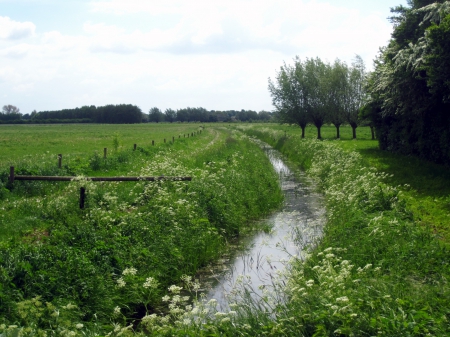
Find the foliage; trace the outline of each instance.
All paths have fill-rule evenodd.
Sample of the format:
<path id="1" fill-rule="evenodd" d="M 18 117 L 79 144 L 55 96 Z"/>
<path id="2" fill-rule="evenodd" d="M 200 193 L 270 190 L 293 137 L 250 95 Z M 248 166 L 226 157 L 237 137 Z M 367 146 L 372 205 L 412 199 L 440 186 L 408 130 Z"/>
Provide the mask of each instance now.
<path id="1" fill-rule="evenodd" d="M 142 120 L 142 111 L 136 106 L 129 104 L 121 104 L 119 105 L 108 105 L 99 107 L 91 106 L 84 106 L 80 108 L 59 110 L 57 111 L 40 111 L 33 115 L 31 120 L 36 122 L 40 121 L 55 120 L 81 120 L 86 119 L 96 123 L 111 123 L 115 124 L 120 123 L 140 123 Z"/>
<path id="2" fill-rule="evenodd" d="M 154 107 L 149 110 L 149 116 L 148 118 L 149 122 L 154 122 L 158 123 L 164 121 L 164 115 L 161 111 L 161 110 L 156 107 Z"/>
<path id="3" fill-rule="evenodd" d="M 274 82 L 269 78 L 269 89 L 278 119 L 281 123 L 291 123 L 299 125 L 302 130 L 302 138 L 308 122 L 314 124 L 317 129 L 317 138 L 321 139 L 321 129 L 324 124 L 330 122 L 335 125 L 338 139 L 340 137 L 339 128 L 344 121 L 348 122 L 353 128 L 353 138 L 356 138 L 356 130 L 359 120 L 359 112 L 365 99 L 365 86 L 366 76 L 364 64 L 361 58 L 357 55 L 354 62 L 350 68 L 343 61 L 337 60 L 331 65 L 318 58 L 308 58 L 304 61 L 296 58 L 293 66 L 287 65 L 282 66 Z"/>
<path id="4" fill-rule="evenodd" d="M 22 116 L 19 109 L 15 106 L 11 105 L 5 105 L 0 112 L 0 122 L 4 122 L 20 120 Z"/>
<path id="5" fill-rule="evenodd" d="M 375 70 L 371 75 L 368 88 L 370 95 L 370 114 L 377 127 L 381 148 L 394 152 L 417 155 L 423 158 L 440 163 L 450 163 L 449 131 L 450 119 L 448 112 L 450 101 L 448 101 L 449 89 L 448 79 L 449 73 L 449 48 L 448 43 L 450 31 L 448 27 L 450 8 L 449 1 L 438 1 L 430 5 L 431 1 L 412 1 L 409 8 L 399 7 L 393 11 L 398 15 L 391 20 L 395 23 L 393 37 L 387 47 L 383 49 L 375 63 Z"/>

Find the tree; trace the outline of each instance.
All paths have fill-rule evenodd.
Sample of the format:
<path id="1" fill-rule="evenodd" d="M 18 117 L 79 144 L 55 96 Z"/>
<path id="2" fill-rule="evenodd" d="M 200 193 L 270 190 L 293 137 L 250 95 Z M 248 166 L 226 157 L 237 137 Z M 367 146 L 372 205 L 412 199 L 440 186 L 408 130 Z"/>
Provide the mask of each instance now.
<path id="1" fill-rule="evenodd" d="M 325 85 L 327 74 L 327 65 L 318 58 L 312 59 L 306 59 L 304 67 L 305 69 L 305 86 L 306 108 L 310 119 L 317 129 L 317 138 L 321 140 L 321 128 L 327 119 L 328 118 L 329 110 L 326 105 L 327 97 L 327 89 Z"/>
<path id="2" fill-rule="evenodd" d="M 7 121 L 20 120 L 22 117 L 19 108 L 13 105 L 4 105 L 0 114 L 0 120 Z"/>
<path id="3" fill-rule="evenodd" d="M 306 108 L 305 92 L 304 87 L 304 66 L 300 59 L 296 58 L 294 67 L 285 65 L 281 67 L 274 82 L 269 78 L 269 88 L 272 98 L 272 102 L 275 108 L 275 114 L 279 122 L 284 123 L 296 124 L 302 128 L 302 139 L 305 135 L 305 129 L 309 119 L 308 112 Z"/>
<path id="4" fill-rule="evenodd" d="M 13 105 L 4 105 L 2 109 L 2 113 L 9 115 L 10 114 L 20 114 L 20 109 Z"/>
<path id="5" fill-rule="evenodd" d="M 271 113 L 263 110 L 258 112 L 258 119 L 262 121 L 268 121 L 272 118 Z"/>
<path id="6" fill-rule="evenodd" d="M 158 123 L 163 121 L 164 119 L 164 115 L 159 108 L 155 107 L 154 107 L 149 110 L 149 122 L 154 122 Z"/>
<path id="7" fill-rule="evenodd" d="M 359 116 L 360 110 L 363 106 L 365 101 L 366 95 L 365 87 L 366 75 L 365 67 L 364 62 L 360 56 L 357 54 L 348 74 L 348 84 L 346 87 L 345 101 L 344 108 L 345 114 L 347 121 L 352 128 L 353 138 L 356 139 L 356 129 L 358 125 L 359 121 Z"/>
<path id="8" fill-rule="evenodd" d="M 326 91 L 328 92 L 327 101 L 327 108 L 329 109 L 328 118 L 331 123 L 336 127 L 336 138 L 340 139 L 340 127 L 346 120 L 344 108 L 344 99 L 348 84 L 348 67 L 346 63 L 337 59 L 330 68 L 326 83 Z"/>
<path id="9" fill-rule="evenodd" d="M 450 13 L 450 1 L 418 1 L 408 1 L 409 7 L 398 7 L 392 10 L 397 15 L 390 20 L 394 23 L 394 32 L 388 46 L 383 48 L 375 64 L 375 68 L 370 77 L 369 102 L 376 113 L 373 117 L 373 121 L 376 125 L 380 148 L 406 154 L 414 154 L 429 160 L 441 163 L 450 163 L 450 104 L 448 97 L 450 86 L 448 80 L 450 65 L 449 30 L 447 17 Z"/>
<path id="10" fill-rule="evenodd" d="M 164 113 L 164 120 L 169 122 L 172 123 L 176 120 L 176 111 L 172 109 L 168 108 L 170 109 L 166 109 Z"/>

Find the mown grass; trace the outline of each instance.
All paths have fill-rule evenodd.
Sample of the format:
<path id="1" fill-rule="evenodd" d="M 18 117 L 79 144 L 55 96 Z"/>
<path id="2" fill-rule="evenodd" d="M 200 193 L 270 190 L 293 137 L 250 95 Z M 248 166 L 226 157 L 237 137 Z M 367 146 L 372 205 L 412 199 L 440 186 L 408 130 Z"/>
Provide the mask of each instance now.
<path id="1" fill-rule="evenodd" d="M 253 143 L 226 130 L 208 128 L 198 135 L 155 146 L 140 147 L 136 152 L 130 149 L 119 149 L 106 160 L 88 156 L 75 165 L 59 170 L 49 160 L 29 165 L 22 161 L 20 169 L 39 174 L 60 174 L 75 173 L 78 177 L 70 183 L 16 182 L 0 203 L 2 209 L 0 247 L 0 332 L 7 336 L 20 334 L 30 336 L 46 333 L 64 335 L 90 334 L 97 335 L 114 330 L 115 324 L 130 325 L 137 329 L 141 318 L 148 314 L 167 311 L 171 308 L 161 299 L 169 286 L 180 283 L 181 276 L 195 274 L 198 269 L 217 259 L 226 247 L 227 241 L 245 232 L 253 220 L 267 214 L 279 205 L 282 199 L 277 177 L 265 155 Z M 193 176 L 192 182 L 112 182 L 98 183 L 86 180 L 84 176 L 88 174 L 105 174 L 105 171 L 140 176 Z M 78 196 L 80 185 L 87 189 L 87 201 L 85 209 L 78 208 Z"/>
<path id="2" fill-rule="evenodd" d="M 148 123 L 144 124 L 122 124 L 118 125 L 108 124 L 64 124 L 56 125 L 52 124 L 46 125 L 0 125 L 0 167 L 14 165 L 18 161 L 27 160 L 31 161 L 38 160 L 40 156 L 49 155 L 57 164 L 57 154 L 63 154 L 64 163 L 71 160 L 98 152 L 103 157 L 103 149 L 107 147 L 110 152 L 114 150 L 113 138 L 117 138 L 120 149 L 132 149 L 134 144 L 144 148 L 151 146 L 153 139 L 156 145 L 163 143 L 165 137 L 167 142 L 173 137 L 178 138 L 199 130 L 201 124 L 187 123 L 161 124 Z"/>

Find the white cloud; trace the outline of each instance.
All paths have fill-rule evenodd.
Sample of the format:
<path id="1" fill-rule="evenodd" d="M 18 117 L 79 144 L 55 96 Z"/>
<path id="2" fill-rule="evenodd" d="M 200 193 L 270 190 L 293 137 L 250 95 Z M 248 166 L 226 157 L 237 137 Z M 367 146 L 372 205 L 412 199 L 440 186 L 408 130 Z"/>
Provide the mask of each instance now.
<path id="1" fill-rule="evenodd" d="M 32 23 L 20 23 L 7 19 L 9 30 L 0 29 L 0 38 L 5 39 L 0 46 L 0 90 L 12 95 L 17 92 L 30 94 L 22 111 L 66 108 L 89 104 L 96 105 L 126 103 L 137 104 L 146 111 L 153 106 L 176 109 L 187 106 L 203 106 L 209 109 L 271 109 L 270 98 L 267 89 L 267 78 L 273 76 L 285 60 L 288 64 L 297 55 L 302 58 L 316 56 L 331 62 L 337 57 L 349 63 L 356 53 L 361 55 L 369 68 L 380 46 L 385 45 L 390 35 L 391 27 L 384 17 L 377 14 L 364 14 L 357 10 L 317 0 L 275 1 L 235 0 L 197 1 L 175 0 L 155 1 L 141 0 L 92 1 L 89 22 L 81 22 L 82 29 L 75 33 L 64 34 L 56 30 L 38 34 L 31 42 L 19 44 L 12 36 L 20 36 L 19 29 L 11 28 L 16 24 L 31 37 L 36 29 Z M 137 24 L 126 25 L 135 19 Z M 17 99 L 24 98 L 18 94 Z"/>
<path id="2" fill-rule="evenodd" d="M 4 17 L 0 16 L 0 39 L 5 40 L 16 40 L 25 38 L 33 36 L 35 33 L 36 26 L 31 22 L 19 22 L 11 20 L 9 17 Z"/>
<path id="3" fill-rule="evenodd" d="M 143 0 L 112 0 L 91 2 L 91 9 L 96 12 L 111 13 L 118 15 L 129 15 L 139 13 L 149 14 L 149 21 L 156 22 L 172 17 L 179 19 L 177 24 L 165 29 L 155 29 L 145 32 L 136 32 L 117 31 L 117 27 L 110 27 L 109 33 L 104 31 L 96 35 L 103 37 L 92 50 L 118 52 L 135 52 L 142 50 L 169 52 L 175 54 L 198 54 L 231 53 L 253 50 L 265 50 L 278 52 L 287 56 L 301 55 L 348 59 L 350 55 L 361 54 L 367 60 L 373 58 L 379 46 L 384 45 L 389 38 L 391 27 L 384 18 L 376 15 L 364 16 L 358 10 L 335 6 L 329 3 L 316 1 L 287 1 L 225 0 L 211 1 L 207 0 L 193 1 L 169 0 L 158 2 Z"/>
<path id="4" fill-rule="evenodd" d="M 0 50 L 0 55 L 6 57 L 15 59 L 22 58 L 28 55 L 29 52 L 32 47 L 31 45 L 27 44 L 19 44 Z"/>

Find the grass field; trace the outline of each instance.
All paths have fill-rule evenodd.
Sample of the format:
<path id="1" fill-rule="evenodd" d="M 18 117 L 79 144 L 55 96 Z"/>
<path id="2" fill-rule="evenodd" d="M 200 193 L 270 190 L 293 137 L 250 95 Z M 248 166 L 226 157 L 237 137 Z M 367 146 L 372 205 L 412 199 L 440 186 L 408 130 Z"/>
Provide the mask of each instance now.
<path id="1" fill-rule="evenodd" d="M 156 145 L 163 143 L 165 137 L 167 142 L 173 137 L 178 138 L 199 130 L 201 124 L 164 124 L 164 125 L 149 123 L 147 124 L 124 124 L 118 125 L 106 124 L 102 125 L 98 124 L 22 125 L 0 125 L 0 166 L 8 165 L 26 160 L 39 160 L 39 156 L 47 155 L 56 158 L 57 154 L 63 154 L 64 158 L 68 160 L 93 154 L 96 151 L 103 155 L 103 148 L 114 150 L 114 139 L 118 140 L 118 146 L 122 149 L 132 149 L 135 143 L 141 147 L 149 147 L 154 139 Z"/>

